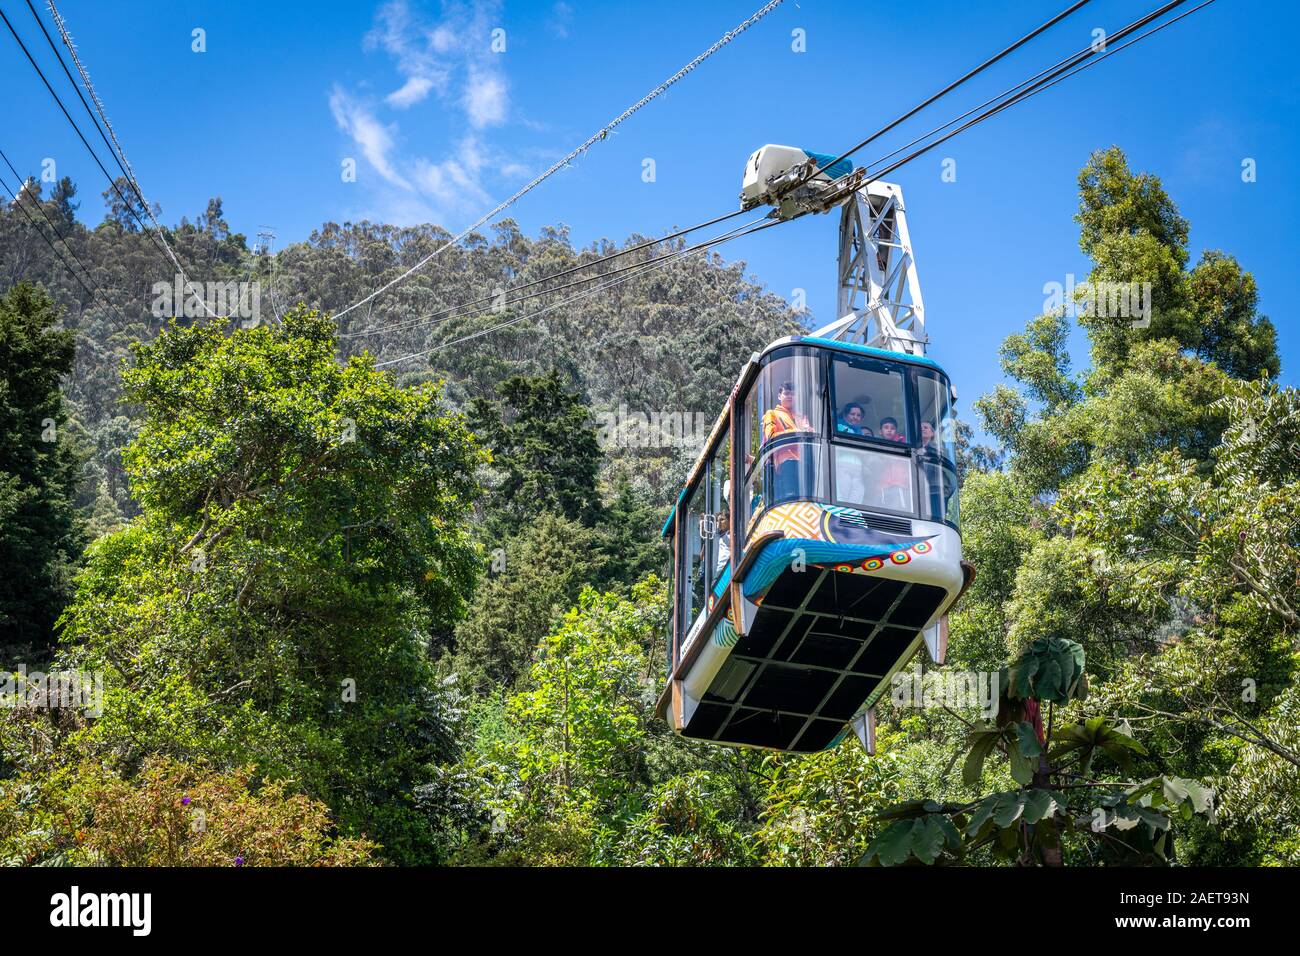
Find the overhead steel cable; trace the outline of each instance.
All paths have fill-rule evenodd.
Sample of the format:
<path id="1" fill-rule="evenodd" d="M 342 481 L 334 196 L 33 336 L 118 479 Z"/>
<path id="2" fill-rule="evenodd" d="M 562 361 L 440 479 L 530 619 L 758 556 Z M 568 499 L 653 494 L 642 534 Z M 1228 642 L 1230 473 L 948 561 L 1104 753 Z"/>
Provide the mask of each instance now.
<path id="1" fill-rule="evenodd" d="M 80 266 L 84 274 L 93 282 L 93 275 L 63 234 L 59 230 L 56 225 L 46 212 L 42 203 L 37 201 L 35 205 L 54 233 L 62 242 L 64 246 Z M 17 170 L 2 149 L 0 149 L 0 157 L 11 172 L 19 186 L 19 191 L 25 193 L 26 180 Z"/>
<path id="2" fill-rule="evenodd" d="M 848 151 L 801 180 L 805 181 L 835 163 L 845 158 L 886 133 L 1044 32 L 1091 1 L 1077 0 L 1073 4 L 952 82 L 920 104 L 912 108 L 857 144 Z M 673 239 L 744 214 L 749 210 L 741 209 L 718 216 L 696 225 L 680 230 L 658 239 L 650 240 L 587 263 L 583 263 L 555 275 L 538 279 L 518 288 L 524 289 L 553 278 L 561 277 L 575 271 L 588 268 L 657 243 Z M 339 337 L 348 338 L 400 330 L 410 327 L 404 323 L 345 333 Z M 444 310 L 421 320 L 437 321 L 451 310 Z M 436 250 L 429 258 L 458 241 L 460 236 Z M 493 300 L 494 296 L 486 296 L 468 304 Z M 336 319 L 355 306 L 335 314 Z"/>
<path id="3" fill-rule="evenodd" d="M 120 329 L 126 326 L 126 320 L 102 291 L 98 292 L 90 287 L 59 249 L 40 227 L 39 223 L 26 208 L 22 200 L 24 196 L 29 196 L 25 188 L 25 183 L 19 176 L 17 190 L 13 192 L 14 204 L 32 227 L 54 253 L 74 280 L 82 287 L 92 300 L 117 317 Z M 7 192 L 11 192 L 6 178 L 0 176 L 0 186 Z M 76 254 L 55 228 L 55 232 L 75 258 Z M 42 214 L 53 230 L 53 224 L 41 208 Z M 87 270 L 87 277 L 93 283 L 93 278 Z M 39 209 L 41 203 L 35 202 Z"/>
<path id="4" fill-rule="evenodd" d="M 513 289 L 454 306 L 401 324 L 356 333 L 340 334 L 338 338 L 352 338 L 378 331 L 389 332 L 406 331 L 470 314 L 481 314 L 481 312 L 457 314 L 457 310 L 469 308 L 486 303 L 496 303 L 502 296 L 520 293 L 541 283 L 570 275 L 575 272 L 588 268 L 592 264 L 582 264 L 539 279 Z M 507 304 L 514 304 L 541 295 L 548 295 L 603 278 L 646 264 L 645 262 L 638 262 L 630 265 L 584 277 L 558 287 L 541 289 L 513 296 Z M 727 233 L 708 242 L 714 244 L 733 238 L 732 233 L 736 233 L 767 218 L 771 214 L 763 214 L 751 222 L 736 227 Z M 620 252 L 624 255 L 632 251 L 671 240 L 675 236 L 646 243 L 639 243 Z M 671 251 L 658 259 L 664 259 L 674 255 Z M 607 261 L 616 257 L 610 256 L 600 261 Z"/>
<path id="5" fill-rule="evenodd" d="M 2 9 L 0 9 L 0 17 L 26 56 L 29 62 L 97 165 L 123 203 L 127 212 L 144 231 L 149 232 L 144 222 L 133 208 L 130 200 L 123 194 L 113 178 L 67 109 L 61 98 L 50 83 L 47 77 Z"/>
<path id="6" fill-rule="evenodd" d="M 597 142 L 604 139 L 620 124 L 700 65 L 705 60 L 776 8 L 784 0 L 773 0 L 765 5 L 658 86 L 601 128 L 594 134 L 516 192 L 450 240 L 437 248 L 404 272 L 335 314 L 336 319 L 371 301 L 387 290 L 404 281 L 449 247 L 459 242 L 555 173 L 568 165 Z"/>
<path id="7" fill-rule="evenodd" d="M 146 214 L 152 223 L 172 263 L 177 269 L 189 292 L 190 281 L 178 257 L 166 239 L 164 227 L 158 222 L 151 205 L 145 197 L 141 186 L 108 117 L 103 103 L 96 91 L 71 39 L 65 23 L 53 0 L 47 0 L 47 5 L 65 46 L 75 66 L 103 124 L 102 129 L 92 112 L 91 117 L 113 155 Z M 28 6 L 78 95 L 89 114 L 90 109 L 77 85 L 30 0 L 26 0 Z M 218 317 L 207 305 L 201 296 L 196 298 L 211 317 Z"/>
<path id="8" fill-rule="evenodd" d="M 526 314 L 512 318 L 489 328 L 441 343 L 424 350 L 375 364 L 382 367 L 425 356 L 504 329 L 581 300 L 643 274 L 655 271 L 667 265 L 735 238 L 741 237 L 779 225 L 782 221 L 762 217 L 767 220 L 738 229 L 649 261 L 628 266 L 599 277 L 604 280 L 595 286 Z M 481 312 L 472 317 L 482 316 L 485 312 Z"/>
<path id="9" fill-rule="evenodd" d="M 1164 6 L 1136 20 L 1107 37 L 1107 46 L 1100 51 L 1090 47 L 1061 61 L 1055 66 L 1039 73 L 1032 80 L 1018 85 L 960 117 L 930 132 L 871 164 L 876 165 L 973 113 L 985 105 L 999 99 L 1014 90 L 1021 90 L 962 125 L 855 184 L 855 189 L 889 174 L 903 165 L 966 130 L 1010 107 L 1016 105 L 1122 50 L 1158 32 L 1215 1 L 1207 0 L 1112 49 L 1110 43 L 1124 38 L 1171 10 L 1183 4 L 1188 0 L 1171 0 Z M 852 180 L 855 174 L 847 174 L 836 182 Z"/>
<path id="10" fill-rule="evenodd" d="M 129 174 L 124 177 L 139 197 L 144 210 L 155 226 L 152 230 L 134 209 L 132 201 L 123 193 L 116 180 L 110 173 L 34 57 L 10 20 L 0 8 L 0 17 L 65 117 L 109 183 L 110 187 L 122 202 L 127 213 L 152 240 L 154 245 L 169 263 L 177 269 L 185 283 L 185 289 L 189 291 L 191 283 L 183 267 L 163 235 L 163 231 L 137 187 L 132 184 L 132 178 Z M 210 316 L 217 317 L 199 295 L 199 301 Z"/>
<path id="11" fill-rule="evenodd" d="M 129 183 L 131 179 L 121 157 L 101 126 L 99 120 L 86 99 L 58 49 L 31 1 L 26 0 L 27 6 L 69 82 L 73 88 L 100 136 L 122 173 Z M 147 201 L 137 192 L 141 204 L 147 208 Z"/>
<path id="12" fill-rule="evenodd" d="M 888 132 L 975 76 L 987 69 L 1087 4 L 1091 0 L 1078 0 L 1067 8 L 983 62 L 915 107 L 862 140 L 843 153 L 802 177 L 795 185 L 799 185 L 812 179 L 837 163 L 847 158 Z"/>
<path id="13" fill-rule="evenodd" d="M 1086 52 L 1087 48 L 1064 58 L 1046 69 L 990 98 L 943 124 L 930 130 L 906 144 L 895 149 L 884 156 L 866 165 L 864 169 L 870 170 L 874 166 L 878 165 L 888 160 L 934 135 L 941 132 L 984 108 L 1001 101 L 1005 98 L 1045 77 L 1059 67 L 1067 64 Z M 1196 10 L 1186 12 L 1162 25 L 1168 25 Z"/>
<path id="14" fill-rule="evenodd" d="M 524 299 L 542 295 L 549 295 L 582 283 L 599 282 L 598 286 L 566 298 L 542 311 L 587 297 L 588 293 L 612 286 L 639 275 L 652 272 L 695 253 L 777 224 L 766 215 L 756 220 L 694 245 L 673 250 L 663 255 L 643 261 L 634 263 L 551 290 L 531 294 Z M 498 310 L 494 307 L 458 316 L 454 318 L 478 318 Z M 509 320 L 496 328 L 504 328 L 523 320 L 527 316 Z M 418 357 L 428 351 L 402 358 Z M 508 304 L 517 305 L 521 299 Z M 538 314 L 529 312 L 529 316 Z"/>
<path id="15" fill-rule="evenodd" d="M 535 279 L 516 287 L 510 291 L 521 291 L 532 287 L 540 283 L 564 277 L 571 274 L 683 236 L 722 222 L 729 221 L 750 211 L 739 209 L 713 218 L 689 227 L 675 231 L 661 237 L 646 240 L 586 262 L 580 263 L 566 269 Z M 384 326 L 340 334 L 338 338 L 350 338 L 396 330 L 400 326 Z M 493 301 L 497 296 L 489 295 L 468 302 L 463 305 L 472 305 Z M 423 318 L 432 319 L 454 310 L 458 306 L 454 306 Z"/>
<path id="16" fill-rule="evenodd" d="M 1016 104 L 1080 72 L 1090 66 L 1152 35 L 1214 2 L 1214 0 L 1204 0 L 1200 4 L 1113 48 L 1106 49 L 1095 59 L 1088 59 L 1080 65 L 1076 55 L 1058 63 L 1057 67 L 1042 71 L 1030 80 L 1011 88 L 1017 90 L 1026 87 L 1019 93 L 980 115 L 942 138 L 892 164 L 876 176 L 883 175 L 898 168 L 942 142 L 1007 108 Z M 562 300 L 534 313 L 511 320 L 491 329 L 442 344 L 428 350 L 384 362 L 379 365 L 389 365 L 412 358 L 419 357 L 515 324 L 528 318 L 564 305 L 568 300 Z M 1187 1 L 1173 0 L 1157 10 L 1138 19 L 1110 35 L 1108 42 L 1125 37 L 1167 12 Z M 736 231 L 702 243 L 688 251 L 706 247 L 711 247 L 790 220 L 777 219 L 743 232 Z M 896 151 L 869 165 L 875 165 L 896 154 L 900 150 Z M 646 271 L 658 268 L 660 264 L 650 264 Z M 937 129 L 943 129 L 962 118 L 958 118 Z M 584 298 L 595 289 L 572 298 Z M 1089 47 L 1088 58 L 1098 52 Z M 665 260 L 672 257 L 659 257 Z M 962 116 L 969 115 L 972 110 Z"/>

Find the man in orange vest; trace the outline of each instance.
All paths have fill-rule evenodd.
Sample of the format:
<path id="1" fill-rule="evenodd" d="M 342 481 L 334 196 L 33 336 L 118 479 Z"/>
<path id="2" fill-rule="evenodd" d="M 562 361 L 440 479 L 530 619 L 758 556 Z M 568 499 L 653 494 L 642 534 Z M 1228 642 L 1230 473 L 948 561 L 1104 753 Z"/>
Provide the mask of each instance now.
<path id="1" fill-rule="evenodd" d="M 762 422 L 764 444 L 782 435 L 795 432 L 813 432 L 812 427 L 806 416 L 795 408 L 796 394 L 793 382 L 782 382 L 778 390 L 778 404 L 763 415 Z M 776 449 L 768 466 L 773 468 L 772 499 L 773 503 L 800 496 L 800 445 L 788 444 Z"/>

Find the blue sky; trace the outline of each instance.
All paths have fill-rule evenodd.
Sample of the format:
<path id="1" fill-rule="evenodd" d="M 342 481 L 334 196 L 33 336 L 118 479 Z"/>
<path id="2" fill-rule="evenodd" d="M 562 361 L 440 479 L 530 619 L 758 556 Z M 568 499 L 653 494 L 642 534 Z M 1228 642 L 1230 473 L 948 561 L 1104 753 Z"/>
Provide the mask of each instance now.
<path id="1" fill-rule="evenodd" d="M 169 223 L 201 212 L 212 195 L 222 195 L 231 226 L 249 235 L 274 225 L 279 249 L 328 220 L 433 221 L 458 230 L 573 147 L 759 7 L 760 0 L 635 3 L 546 2 L 152 2 L 120 4 L 65 0 L 59 6 L 144 188 Z M 1235 254 L 1260 282 L 1261 308 L 1279 327 L 1285 384 L 1297 384 L 1300 343 L 1292 305 L 1300 296 L 1295 259 L 1300 208 L 1293 164 L 1300 153 L 1300 73 L 1287 43 L 1300 23 L 1296 5 L 1220 0 L 1203 11 L 944 145 L 891 177 L 904 187 L 935 357 L 951 371 L 968 417 L 971 401 L 998 382 L 997 345 L 1043 309 L 1044 284 L 1089 271 L 1077 245 L 1075 175 L 1092 149 L 1119 143 L 1136 168 L 1158 173 L 1190 222 L 1193 260 L 1207 247 Z M 1066 5 L 1065 1 L 982 4 L 936 0 L 906 4 L 788 0 L 577 162 L 529 194 L 511 213 L 531 235 L 547 224 L 567 223 L 575 243 L 661 232 L 734 208 L 746 155 L 767 141 L 838 153 Z M 105 184 L 7 33 L 0 35 L 0 72 L 6 93 L 0 144 L 25 173 L 48 156 L 81 186 L 83 219 L 98 222 Z M 1090 42 L 1093 28 L 1116 29 L 1156 3 L 1097 0 L 855 160 L 872 160 Z M 779 295 L 803 288 L 818 321 L 833 318 L 837 220 L 811 217 L 722 247 Z M 23 2 L 0 2 L 42 63 L 57 70 Z M 1241 181 L 1244 158 L 1256 160 L 1257 182 Z M 956 182 L 941 181 L 942 160 L 956 160 Z M 357 182 L 343 182 L 341 163 L 357 162 Z M 655 159 L 656 181 L 642 182 L 643 159 Z M 203 29 L 207 52 L 192 51 L 194 29 Z M 805 31 L 806 52 L 791 49 L 795 29 Z M 491 51 L 495 29 L 504 29 L 505 52 Z M 1076 358 L 1086 363 L 1086 343 L 1077 339 Z"/>

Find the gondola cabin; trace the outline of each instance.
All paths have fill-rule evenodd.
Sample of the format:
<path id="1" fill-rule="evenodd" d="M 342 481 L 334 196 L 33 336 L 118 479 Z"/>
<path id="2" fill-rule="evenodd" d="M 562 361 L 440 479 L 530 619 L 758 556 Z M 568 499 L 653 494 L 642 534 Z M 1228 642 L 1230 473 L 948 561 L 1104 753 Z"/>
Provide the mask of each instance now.
<path id="1" fill-rule="evenodd" d="M 836 745 L 854 721 L 865 746 L 872 750 L 875 703 L 889 688 L 891 678 L 927 640 L 933 657 L 941 661 L 946 645 L 946 613 L 974 570 L 962 562 L 951 384 L 941 368 L 928 358 L 820 338 L 797 336 L 775 342 L 747 363 L 663 530 L 672 547 L 673 595 L 668 685 L 659 703 L 672 728 L 685 736 L 727 744 L 807 753 Z"/>

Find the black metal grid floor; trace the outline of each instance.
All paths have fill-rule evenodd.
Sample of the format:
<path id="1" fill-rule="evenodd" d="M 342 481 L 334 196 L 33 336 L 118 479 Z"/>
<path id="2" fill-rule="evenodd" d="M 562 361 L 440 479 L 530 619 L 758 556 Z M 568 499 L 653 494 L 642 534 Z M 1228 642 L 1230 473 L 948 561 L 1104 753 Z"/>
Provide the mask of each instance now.
<path id="1" fill-rule="evenodd" d="M 947 594 L 942 587 L 810 567 L 806 572 L 786 571 L 770 588 L 747 635 L 740 640 L 712 682 L 683 733 L 689 737 L 798 752 L 814 752 L 825 748 L 877 689 Z"/>

